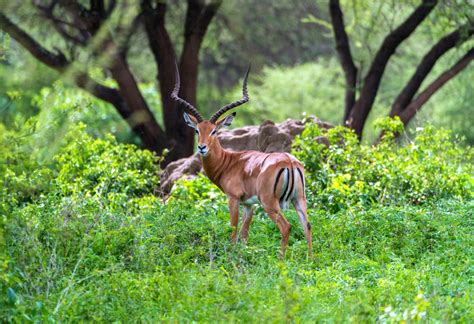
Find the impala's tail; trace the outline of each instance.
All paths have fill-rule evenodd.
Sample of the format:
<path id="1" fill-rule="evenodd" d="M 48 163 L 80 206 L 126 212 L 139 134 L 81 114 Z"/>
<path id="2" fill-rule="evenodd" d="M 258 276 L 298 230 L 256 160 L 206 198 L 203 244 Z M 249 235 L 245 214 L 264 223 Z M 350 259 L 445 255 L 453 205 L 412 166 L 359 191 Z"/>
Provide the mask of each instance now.
<path id="1" fill-rule="evenodd" d="M 274 186 L 274 193 L 275 197 L 279 197 L 280 206 L 282 209 L 286 209 L 289 203 L 295 196 L 296 192 L 298 189 L 298 185 L 297 172 L 302 179 L 302 171 L 298 167 L 294 167 L 293 161 L 288 156 L 288 163 L 287 167 L 282 167 L 277 174 Z M 278 196 L 277 189 L 281 177 L 282 181 L 280 196 L 279 194 Z"/>

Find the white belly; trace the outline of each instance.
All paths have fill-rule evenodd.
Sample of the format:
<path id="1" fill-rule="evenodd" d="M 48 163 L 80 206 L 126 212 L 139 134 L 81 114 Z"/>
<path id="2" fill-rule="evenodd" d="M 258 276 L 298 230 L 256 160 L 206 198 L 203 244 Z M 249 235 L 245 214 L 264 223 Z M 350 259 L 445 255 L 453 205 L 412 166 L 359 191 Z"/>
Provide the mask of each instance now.
<path id="1" fill-rule="evenodd" d="M 253 196 L 248 199 L 242 202 L 242 204 L 246 205 L 250 205 L 258 203 L 259 201 L 257 196 Z"/>

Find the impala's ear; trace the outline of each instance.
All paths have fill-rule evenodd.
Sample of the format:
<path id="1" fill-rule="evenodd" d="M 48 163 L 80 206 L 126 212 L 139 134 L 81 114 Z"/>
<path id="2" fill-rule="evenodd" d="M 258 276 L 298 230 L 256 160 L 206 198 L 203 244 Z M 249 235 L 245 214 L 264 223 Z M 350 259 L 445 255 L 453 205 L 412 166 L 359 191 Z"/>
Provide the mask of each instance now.
<path id="1" fill-rule="evenodd" d="M 191 127 L 195 129 L 197 129 L 197 123 L 198 123 L 195 117 L 184 112 L 185 113 L 183 113 L 186 124 Z"/>
<path id="2" fill-rule="evenodd" d="M 230 126 L 234 119 L 236 115 L 236 112 L 232 112 L 234 113 L 230 114 L 223 119 L 217 122 L 217 127 L 215 128 L 219 129 L 223 127 L 225 127 Z"/>

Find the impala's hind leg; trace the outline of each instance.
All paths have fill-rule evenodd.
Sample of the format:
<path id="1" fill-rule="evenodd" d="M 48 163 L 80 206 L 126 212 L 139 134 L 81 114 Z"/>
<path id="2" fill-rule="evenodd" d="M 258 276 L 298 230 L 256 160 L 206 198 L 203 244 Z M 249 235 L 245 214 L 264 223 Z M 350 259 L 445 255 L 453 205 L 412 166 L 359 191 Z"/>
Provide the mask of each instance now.
<path id="1" fill-rule="evenodd" d="M 252 221 L 253 211 L 253 206 L 250 206 L 244 205 L 244 214 L 243 221 L 240 233 L 242 243 L 246 244 L 248 239 L 249 227 Z"/>
<path id="2" fill-rule="evenodd" d="M 264 209 L 271 219 L 275 222 L 279 229 L 281 233 L 282 237 L 280 250 L 279 254 L 280 258 L 284 258 L 285 251 L 287 246 L 291 228 L 291 226 L 284 216 L 280 208 L 278 200 L 274 199 L 267 203 L 262 200 L 262 204 Z"/>
<path id="3" fill-rule="evenodd" d="M 306 201 L 304 195 L 297 195 L 292 201 L 295 208 L 299 217 L 300 222 L 304 230 L 305 235 L 308 247 L 309 255 L 311 257 L 313 256 L 312 245 L 312 234 L 311 225 L 308 220 L 307 214 L 307 210 Z"/>

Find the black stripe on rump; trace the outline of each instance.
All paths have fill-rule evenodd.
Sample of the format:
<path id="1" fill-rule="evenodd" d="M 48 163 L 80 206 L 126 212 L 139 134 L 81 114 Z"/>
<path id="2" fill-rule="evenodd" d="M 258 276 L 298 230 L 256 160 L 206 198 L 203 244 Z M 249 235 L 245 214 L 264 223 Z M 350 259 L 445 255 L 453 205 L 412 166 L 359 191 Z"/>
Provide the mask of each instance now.
<path id="1" fill-rule="evenodd" d="M 305 189 L 304 177 L 302 172 L 298 167 L 297 169 L 300 176 L 303 188 L 303 193 Z"/>
<path id="2" fill-rule="evenodd" d="M 280 201 L 282 201 L 285 196 L 288 189 L 289 181 L 289 173 L 288 175 L 288 179 L 286 181 L 286 185 L 284 190 L 280 198 Z M 287 170 L 288 172 L 288 168 L 284 168 L 283 170 Z"/>
<path id="3" fill-rule="evenodd" d="M 288 194 L 287 197 L 283 200 L 287 201 L 290 197 L 290 196 L 292 193 L 294 185 L 294 171 L 292 167 L 290 172 L 291 174 L 291 184 L 289 192 L 288 190 Z"/>
<path id="4" fill-rule="evenodd" d="M 279 171 L 277 176 L 276 179 L 274 186 L 274 195 L 276 195 L 276 190 L 278 182 L 282 173 L 285 169 L 286 168 L 281 168 L 280 171 Z"/>

